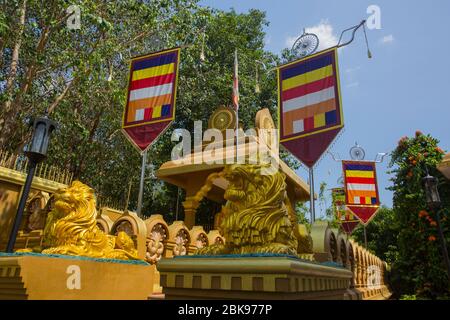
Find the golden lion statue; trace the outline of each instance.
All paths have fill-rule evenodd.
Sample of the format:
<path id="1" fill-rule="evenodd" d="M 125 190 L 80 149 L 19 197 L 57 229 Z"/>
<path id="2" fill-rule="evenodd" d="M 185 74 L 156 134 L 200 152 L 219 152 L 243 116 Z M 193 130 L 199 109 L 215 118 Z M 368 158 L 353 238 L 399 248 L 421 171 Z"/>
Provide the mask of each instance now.
<path id="1" fill-rule="evenodd" d="M 70 187 L 58 190 L 53 196 L 52 208 L 48 215 L 44 231 L 44 238 L 43 245 L 46 249 L 41 252 L 45 254 L 56 254 L 85 256 L 97 258 L 132 259 L 138 259 L 133 240 L 124 232 L 120 232 L 117 236 L 107 235 L 97 227 L 96 216 L 97 216 L 95 195 L 93 189 L 78 181 L 74 181 Z"/>
<path id="2" fill-rule="evenodd" d="M 276 253 L 297 255 L 298 242 L 297 237 L 297 219 L 288 199 L 286 191 L 285 174 L 279 171 L 271 175 L 261 174 L 266 165 L 259 164 L 255 165 L 250 164 L 240 165 L 234 164 L 225 166 L 222 175 L 228 180 L 229 184 L 225 192 L 224 197 L 227 201 L 218 218 L 221 234 L 226 238 L 226 243 L 207 247 L 198 250 L 195 254 L 232 254 L 255 253 Z"/>

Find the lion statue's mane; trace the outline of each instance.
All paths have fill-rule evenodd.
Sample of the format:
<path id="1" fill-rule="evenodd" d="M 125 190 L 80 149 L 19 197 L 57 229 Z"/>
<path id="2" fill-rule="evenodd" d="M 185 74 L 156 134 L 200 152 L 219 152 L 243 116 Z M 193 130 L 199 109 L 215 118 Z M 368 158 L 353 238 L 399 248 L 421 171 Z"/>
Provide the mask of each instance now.
<path id="1" fill-rule="evenodd" d="M 290 205 L 286 192 L 285 174 L 277 170 L 272 174 L 265 174 L 261 171 L 265 168 L 262 164 L 250 164 L 240 165 L 235 164 L 226 166 L 222 175 L 228 180 L 229 184 L 225 192 L 224 197 L 227 201 L 220 214 L 218 219 L 221 233 L 227 241 L 222 245 L 214 245 L 197 250 L 197 254 L 233 254 L 256 253 L 276 253 L 296 255 L 298 245 L 295 230 L 297 224 L 295 215 Z"/>
<path id="2" fill-rule="evenodd" d="M 97 258 L 132 259 L 138 259 L 133 240 L 124 232 L 120 232 L 117 236 L 107 235 L 98 228 L 96 220 L 97 215 L 95 195 L 93 189 L 78 181 L 74 181 L 69 187 L 59 190 L 53 195 L 52 204 L 52 208 L 48 215 L 44 231 L 44 236 L 43 245 L 46 249 L 41 252 L 45 254 L 57 254 L 87 256 Z"/>

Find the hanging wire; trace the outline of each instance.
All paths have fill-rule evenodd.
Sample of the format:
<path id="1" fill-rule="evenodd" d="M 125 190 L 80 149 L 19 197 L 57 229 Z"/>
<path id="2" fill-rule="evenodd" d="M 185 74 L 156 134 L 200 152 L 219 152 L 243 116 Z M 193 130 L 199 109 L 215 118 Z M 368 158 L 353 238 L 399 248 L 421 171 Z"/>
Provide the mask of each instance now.
<path id="1" fill-rule="evenodd" d="M 366 32 L 365 24 L 363 24 L 363 28 L 365 39 L 367 50 L 368 58 L 371 59 L 372 57 L 371 50 L 370 52 L 368 40 Z"/>

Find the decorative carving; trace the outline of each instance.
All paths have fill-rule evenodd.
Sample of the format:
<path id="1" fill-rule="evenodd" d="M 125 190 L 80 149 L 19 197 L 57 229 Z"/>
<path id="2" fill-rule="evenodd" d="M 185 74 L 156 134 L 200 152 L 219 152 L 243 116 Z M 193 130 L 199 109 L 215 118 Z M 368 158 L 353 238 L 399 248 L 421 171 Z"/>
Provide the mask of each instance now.
<path id="1" fill-rule="evenodd" d="M 235 129 L 236 125 L 236 116 L 234 111 L 230 108 L 223 106 L 219 106 L 214 112 L 209 119 L 208 123 L 208 127 L 211 129 L 217 129 L 221 131 L 225 131 L 227 129 Z"/>
<path id="2" fill-rule="evenodd" d="M 224 242 L 222 238 L 220 237 L 216 237 L 214 241 L 214 244 L 217 245 L 224 245 Z"/>
<path id="3" fill-rule="evenodd" d="M 335 234 L 332 232 L 330 232 L 329 243 L 329 248 L 332 259 L 332 261 L 337 262 L 338 258 L 337 242 Z"/>
<path id="4" fill-rule="evenodd" d="M 201 233 L 197 236 L 196 240 L 196 244 L 195 242 L 196 247 L 200 249 L 201 248 L 208 246 L 208 239 L 206 235 L 207 234 Z"/>
<path id="5" fill-rule="evenodd" d="M 47 192 L 39 191 L 34 191 L 27 202 L 25 209 L 25 216 L 24 231 L 29 232 L 35 230 L 40 230 L 44 229 L 45 223 L 46 218 L 47 220 L 47 215 L 50 211 L 49 199 L 50 197 Z"/>
<path id="6" fill-rule="evenodd" d="M 90 187 L 78 181 L 74 181 L 70 187 L 58 190 L 54 195 L 54 204 L 53 209 L 49 212 L 44 232 L 44 245 L 47 249 L 43 250 L 42 253 L 47 254 L 59 254 L 85 256 L 100 258 L 131 259 L 137 259 L 137 253 L 132 240 L 125 232 L 118 232 L 116 236 L 110 236 L 105 234 L 98 228 L 96 219 L 97 215 L 96 204 L 94 192 Z"/>
<path id="7" fill-rule="evenodd" d="M 265 144 L 270 147 L 272 146 L 273 139 L 272 134 L 274 129 L 276 129 L 275 124 L 268 108 L 264 108 L 264 109 L 259 110 L 256 115 L 255 122 L 256 127 L 258 131 L 258 135 Z"/>
<path id="8" fill-rule="evenodd" d="M 150 234 L 150 238 L 147 244 L 146 260 L 149 262 L 154 264 L 160 260 L 165 248 L 164 243 L 167 238 L 167 231 L 164 225 L 160 223 L 156 223 L 153 227 Z"/>
<path id="9" fill-rule="evenodd" d="M 175 237 L 175 245 L 173 249 L 173 255 L 176 256 L 186 255 L 187 253 L 187 246 L 189 242 L 189 236 L 188 232 L 184 229 L 180 229 L 182 230 L 179 230 Z"/>
<path id="10" fill-rule="evenodd" d="M 225 240 L 221 235 L 218 230 L 210 230 L 207 236 L 208 236 L 208 243 L 211 245 L 224 245 L 225 241 Z"/>
<path id="11" fill-rule="evenodd" d="M 271 175 L 264 175 L 260 172 L 266 165 L 260 164 L 256 165 L 248 164 L 244 165 L 226 165 L 222 174 L 229 182 L 224 196 L 227 201 L 221 212 L 220 223 L 221 234 L 225 237 L 226 243 L 222 245 L 217 244 L 203 248 L 197 251 L 198 254 L 215 254 L 232 253 L 236 254 L 249 253 L 282 253 L 296 255 L 297 251 L 297 240 L 294 233 L 294 228 L 286 204 L 286 190 L 285 175 L 279 171 Z"/>
<path id="12" fill-rule="evenodd" d="M 117 236 L 120 232 L 125 232 L 128 236 L 132 237 L 134 236 L 133 227 L 129 221 L 125 220 L 123 221 L 122 221 L 115 227 L 114 234 L 115 235 Z"/>

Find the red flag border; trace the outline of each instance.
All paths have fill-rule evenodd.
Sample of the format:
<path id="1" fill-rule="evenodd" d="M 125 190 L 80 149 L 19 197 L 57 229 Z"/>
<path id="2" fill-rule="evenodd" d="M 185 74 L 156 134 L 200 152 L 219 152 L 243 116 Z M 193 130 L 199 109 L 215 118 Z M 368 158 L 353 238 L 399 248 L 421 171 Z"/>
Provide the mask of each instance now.
<path id="1" fill-rule="evenodd" d="M 151 148 L 151 147 L 159 138 L 162 135 L 167 131 L 174 120 L 168 120 L 168 122 L 166 126 L 147 146 L 143 151 L 136 143 L 128 134 L 125 129 L 127 128 L 121 128 L 121 131 L 125 137 L 140 154 L 142 155 Z M 145 124 L 148 125 L 150 124 Z"/>
<path id="2" fill-rule="evenodd" d="M 371 216 L 367 221 L 365 224 L 360 217 L 352 210 L 347 206 L 347 209 L 355 215 L 358 219 L 362 225 L 367 226 L 371 221 L 377 214 L 381 206 L 376 206 L 374 205 L 370 206 L 368 205 L 366 206 L 350 205 L 354 207 L 366 208 L 370 207 L 373 208 L 377 208 L 377 209 Z"/>

